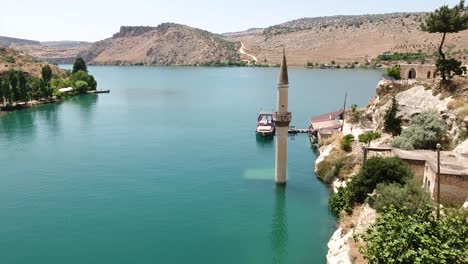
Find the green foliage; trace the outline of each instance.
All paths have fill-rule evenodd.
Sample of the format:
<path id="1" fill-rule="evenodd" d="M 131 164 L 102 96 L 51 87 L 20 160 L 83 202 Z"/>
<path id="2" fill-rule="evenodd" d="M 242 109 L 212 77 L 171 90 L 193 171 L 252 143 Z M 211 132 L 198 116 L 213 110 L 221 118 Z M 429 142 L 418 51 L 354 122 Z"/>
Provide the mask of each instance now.
<path id="1" fill-rule="evenodd" d="M 375 157 L 365 161 L 359 173 L 350 180 L 345 188 L 340 189 L 338 193 L 331 196 L 329 204 L 331 211 L 338 215 L 343 209 L 349 213 L 349 208 L 353 208 L 354 204 L 359 203 L 363 203 L 369 193 L 372 193 L 373 191 L 379 183 L 396 183 L 403 185 L 412 175 L 407 165 L 397 157 L 387 158 Z"/>
<path id="2" fill-rule="evenodd" d="M 466 73 L 467 71 L 466 67 L 462 66 L 462 62 L 454 59 L 446 59 L 438 58 L 436 62 L 436 69 L 438 73 L 442 75 L 440 76 L 445 76 L 446 79 L 451 79 L 456 75 L 460 76 Z"/>
<path id="3" fill-rule="evenodd" d="M 386 112 L 384 116 L 384 131 L 388 133 L 390 133 L 394 136 L 398 135 L 400 134 L 402 129 L 401 126 L 401 117 L 397 116 L 399 110 L 399 106 L 395 96 L 392 99 L 392 103 L 390 107 Z"/>
<path id="4" fill-rule="evenodd" d="M 15 58 L 11 56 L 7 56 L 5 59 L 6 62 L 9 63 L 15 63 L 16 62 Z"/>
<path id="5" fill-rule="evenodd" d="M 88 83 L 85 81 L 79 80 L 77 81 L 76 81 L 74 86 L 79 93 L 85 93 L 87 91 L 88 87 Z"/>
<path id="6" fill-rule="evenodd" d="M 80 71 L 87 72 L 87 67 L 86 63 L 83 58 L 79 57 L 77 57 L 74 62 L 72 72 L 73 74 L 76 73 Z"/>
<path id="7" fill-rule="evenodd" d="M 344 136 L 341 141 L 341 148 L 343 151 L 350 152 L 352 150 L 351 141 L 354 140 L 354 136 L 351 134 L 347 134 L 349 135 Z"/>
<path id="8" fill-rule="evenodd" d="M 49 65 L 44 65 L 46 66 L 42 67 L 41 74 L 42 72 L 42 78 L 46 83 L 50 85 L 50 84 L 52 77 L 52 70 Z"/>
<path id="9" fill-rule="evenodd" d="M 376 222 L 366 233 L 361 236 L 368 246 L 361 249 L 361 251 L 370 264 L 379 263 L 444 263 L 457 264 L 468 263 L 468 255 L 467 251 L 468 239 L 468 235 L 467 213 L 462 211 L 453 212 L 449 212 L 438 221 L 435 218 L 435 214 L 434 210 L 431 206 L 427 205 L 411 213 L 390 207 L 383 212 L 378 218 Z"/>
<path id="10" fill-rule="evenodd" d="M 334 160 L 325 160 L 317 164 L 317 169 L 316 173 L 319 178 L 320 179 L 324 182 L 330 184 L 337 178 L 339 177 L 340 170 L 342 169 L 343 165 L 343 161 L 342 157 Z"/>
<path id="11" fill-rule="evenodd" d="M 72 81 L 68 79 L 53 79 L 51 83 L 51 87 L 54 89 L 58 89 L 62 88 L 73 87 L 74 83 L 72 83 Z"/>
<path id="12" fill-rule="evenodd" d="M 382 54 L 377 57 L 377 61 L 418 61 L 424 59 L 426 59 L 427 55 L 423 53 L 418 52 L 418 53 L 407 52 L 405 53 L 397 53 L 399 52 L 391 53 L 387 52 L 383 54 Z"/>
<path id="13" fill-rule="evenodd" d="M 466 72 L 466 68 L 461 68 L 461 62 L 454 59 L 447 59 L 443 51 L 443 46 L 446 38 L 446 34 L 450 33 L 454 33 L 468 29 L 468 14 L 467 9 L 465 6 L 464 0 L 461 0 L 459 4 L 451 8 L 445 5 L 436 10 L 428 16 L 425 22 L 422 26 L 422 30 L 432 33 L 442 33 L 443 35 L 439 48 L 439 57 L 436 63 L 437 72 L 441 75 L 444 81 L 451 78 L 455 75 L 460 75 L 464 72 Z"/>
<path id="14" fill-rule="evenodd" d="M 404 130 L 400 136 L 394 139 L 391 143 L 392 146 L 395 147 L 408 150 L 413 149 L 434 149 L 437 143 L 439 143 L 447 133 L 447 127 L 444 121 L 441 120 L 435 112 L 424 112 L 419 115 L 415 116 L 411 121 L 409 127 Z"/>
<path id="15" fill-rule="evenodd" d="M 445 5 L 436 10 L 428 16 L 425 22 L 422 26 L 422 30 L 426 31 L 430 33 L 454 33 L 468 29 L 468 14 L 464 5 L 464 1 L 462 0 L 459 4 L 451 8 Z"/>
<path id="16" fill-rule="evenodd" d="M 70 80 L 75 86 L 77 81 L 83 81 L 87 83 L 88 85 L 88 87 L 83 92 L 87 90 L 95 90 L 97 86 L 97 84 L 93 76 L 83 71 L 79 71 L 77 72 L 72 74 L 70 78 Z M 76 86 L 73 87 L 77 88 Z"/>
<path id="17" fill-rule="evenodd" d="M 336 215 L 340 215 L 338 214 L 342 211 L 345 211 L 346 213 L 351 214 L 353 209 L 353 205 L 351 201 L 352 199 L 352 195 L 349 188 L 345 187 L 339 187 L 337 192 L 332 194 L 329 199 L 329 207 L 332 212 Z"/>
<path id="18" fill-rule="evenodd" d="M 399 78 L 400 80 L 400 73 L 401 75 L 400 67 L 396 66 L 395 66 L 388 68 L 386 74 L 389 77 L 391 77 L 398 80 Z"/>
<path id="19" fill-rule="evenodd" d="M 357 105 L 356 104 L 352 104 L 351 107 L 353 113 L 356 112 L 357 108 Z"/>
<path id="20" fill-rule="evenodd" d="M 372 132 L 372 131 L 364 134 L 360 134 L 358 137 L 360 143 L 361 142 L 367 144 L 369 146 L 371 142 L 372 141 L 381 137 L 381 134 L 377 132 Z"/>
<path id="21" fill-rule="evenodd" d="M 248 66 L 248 63 L 244 61 L 214 61 L 212 62 L 208 62 L 202 63 L 198 66 L 211 67 L 243 67 Z"/>
<path id="22" fill-rule="evenodd" d="M 372 197 L 371 202 L 374 208 L 379 212 L 383 212 L 385 208 L 394 207 L 407 212 L 413 212 L 422 206 L 426 205 L 431 203 L 431 198 L 427 192 L 423 189 L 420 186 L 414 179 L 410 179 L 403 187 L 401 184 L 391 183 L 383 183 L 377 185 L 376 190 L 376 196 Z"/>

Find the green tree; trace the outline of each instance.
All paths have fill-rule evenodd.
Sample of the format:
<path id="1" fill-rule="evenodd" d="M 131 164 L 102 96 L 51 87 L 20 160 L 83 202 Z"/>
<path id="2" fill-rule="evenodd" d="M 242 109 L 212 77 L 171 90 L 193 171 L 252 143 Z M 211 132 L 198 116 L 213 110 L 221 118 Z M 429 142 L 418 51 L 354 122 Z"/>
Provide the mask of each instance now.
<path id="1" fill-rule="evenodd" d="M 2 94 L 3 104 L 6 105 L 11 104 L 11 92 L 10 85 L 8 79 L 4 78 L 2 81 L 0 88 L 2 90 Z"/>
<path id="2" fill-rule="evenodd" d="M 388 208 L 377 219 L 376 223 L 361 236 L 366 243 L 366 247 L 361 249 L 361 251 L 370 264 L 385 263 L 391 264 L 396 263 L 410 264 L 417 263 L 424 264 L 441 263 L 460 264 L 468 263 L 468 253 L 467 249 L 468 241 L 468 225 L 466 220 L 468 216 L 466 211 L 446 212 L 438 222 L 435 217 L 434 208 L 429 205 L 426 205 L 411 213 L 404 211 L 398 210 L 393 207 Z"/>
<path id="3" fill-rule="evenodd" d="M 79 80 L 75 82 L 75 86 L 76 90 L 80 93 L 85 93 L 87 91 L 88 87 L 88 83 L 84 81 L 80 80 Z"/>
<path id="4" fill-rule="evenodd" d="M 86 63 L 83 58 L 79 57 L 77 57 L 74 62 L 73 67 L 72 73 L 77 73 L 78 71 L 82 71 L 87 72 L 87 67 Z"/>
<path id="5" fill-rule="evenodd" d="M 8 79 L 10 88 L 11 96 L 12 101 L 18 101 L 20 97 L 20 91 L 18 85 L 18 76 L 16 71 L 12 70 L 10 70 Z M 10 102 L 11 104 L 11 101 Z"/>
<path id="6" fill-rule="evenodd" d="M 75 73 L 70 77 L 70 81 L 74 84 L 76 84 L 77 81 L 83 81 L 87 83 L 88 85 L 88 90 L 95 90 L 97 86 L 97 84 L 93 76 L 88 74 L 88 73 L 83 71 L 79 71 Z"/>
<path id="7" fill-rule="evenodd" d="M 29 98 L 28 93 L 29 89 L 27 79 L 25 75 L 22 71 L 18 71 L 17 73 L 18 83 L 19 96 L 18 100 L 26 102 Z"/>
<path id="8" fill-rule="evenodd" d="M 52 70 L 49 65 L 44 65 L 46 66 L 42 67 L 42 78 L 46 83 L 50 85 L 50 84 L 52 77 Z"/>
<path id="9" fill-rule="evenodd" d="M 392 103 L 390 107 L 387 110 L 384 116 L 384 131 L 388 133 L 390 133 L 394 136 L 396 136 L 400 134 L 402 129 L 401 126 L 401 117 L 397 116 L 399 110 L 399 106 L 395 96 L 392 99 Z"/>
<path id="10" fill-rule="evenodd" d="M 388 67 L 386 74 L 389 77 L 391 77 L 398 80 L 398 78 L 399 80 L 401 75 L 400 67 L 396 66 L 394 66 L 389 68 Z"/>
<path id="11" fill-rule="evenodd" d="M 441 42 L 439 46 L 439 57 L 436 64 L 439 73 L 444 81 L 453 77 L 453 75 L 458 75 L 466 70 L 466 68 L 461 68 L 461 63 L 453 59 L 447 60 L 445 53 L 443 51 L 443 46 L 445 42 L 446 36 L 449 33 L 456 33 L 468 29 L 468 15 L 464 0 L 461 0 L 459 4 L 451 8 L 445 5 L 436 10 L 427 17 L 425 22 L 422 26 L 422 30 L 431 33 L 441 33 L 443 34 Z"/>

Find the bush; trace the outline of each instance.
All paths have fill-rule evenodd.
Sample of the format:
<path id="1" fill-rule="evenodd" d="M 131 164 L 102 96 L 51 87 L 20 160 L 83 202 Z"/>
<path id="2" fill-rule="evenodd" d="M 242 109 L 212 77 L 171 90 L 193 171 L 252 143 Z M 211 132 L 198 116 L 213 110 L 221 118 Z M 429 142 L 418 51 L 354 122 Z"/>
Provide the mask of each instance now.
<path id="1" fill-rule="evenodd" d="M 347 186 L 339 191 L 337 195 L 332 195 L 329 205 L 331 210 L 337 215 L 343 210 L 353 207 L 355 203 L 363 203 L 370 192 L 371 194 L 379 183 L 396 183 L 403 185 L 412 175 L 407 165 L 397 157 L 388 158 L 374 157 L 365 161 L 359 173 L 348 182 Z M 344 193 L 340 194 L 340 192 L 350 192 L 348 193 Z"/>
<path id="2" fill-rule="evenodd" d="M 445 123 L 441 120 L 435 112 L 424 112 L 419 115 L 413 118 L 410 123 L 410 126 L 403 131 L 400 137 L 398 137 L 391 142 L 391 146 L 404 149 L 434 149 L 437 143 L 439 143 L 447 133 L 447 127 Z"/>
<path id="3" fill-rule="evenodd" d="M 433 207 L 427 205 L 411 213 L 398 210 L 393 207 L 386 209 L 382 215 L 378 217 L 376 223 L 361 236 L 366 243 L 366 247 L 362 248 L 361 252 L 370 264 L 377 263 L 446 263 L 457 264 L 468 263 L 468 255 L 466 250 L 468 243 L 468 225 L 466 220 L 468 216 L 466 211 L 447 212 L 447 215 L 443 215 L 440 220 L 436 219 Z"/>
<path id="4" fill-rule="evenodd" d="M 80 80 L 75 82 L 75 87 L 79 94 L 80 93 L 85 93 L 87 91 L 88 87 L 88 83 L 84 81 L 83 81 Z"/>
<path id="5" fill-rule="evenodd" d="M 372 140 L 373 140 L 377 139 L 381 137 L 381 134 L 377 132 L 367 132 L 369 133 L 361 134 L 358 136 L 359 142 L 361 142 L 367 144 L 369 146 Z"/>
<path id="6" fill-rule="evenodd" d="M 341 148 L 343 151 L 350 152 L 352 150 L 351 143 L 351 142 L 354 138 L 355 137 L 351 134 L 347 134 L 349 135 L 344 136 L 341 141 Z"/>
<path id="7" fill-rule="evenodd" d="M 395 183 L 388 183 L 390 184 L 383 183 L 377 185 L 376 190 L 376 196 L 372 198 L 371 202 L 374 208 L 379 212 L 383 212 L 387 208 L 394 207 L 407 212 L 413 212 L 425 205 L 431 203 L 431 198 L 427 192 L 419 186 L 419 185 L 414 179 L 410 179 L 403 187 L 399 184 Z"/>
<path id="8" fill-rule="evenodd" d="M 343 159 L 339 158 L 338 159 L 329 161 L 330 160 L 325 160 L 317 164 L 317 171 L 316 173 L 319 178 L 320 179 L 324 182 L 330 184 L 337 178 L 339 177 L 340 171 L 343 166 Z"/>
<path id="9" fill-rule="evenodd" d="M 386 75 L 389 77 L 391 77 L 398 80 L 399 78 L 400 80 L 400 68 L 397 66 L 393 66 L 395 67 L 391 67 L 387 69 Z"/>
<path id="10" fill-rule="evenodd" d="M 8 63 L 15 63 L 16 61 L 14 57 L 10 56 L 9 56 L 5 58 L 5 61 Z"/>
<path id="11" fill-rule="evenodd" d="M 88 85 L 88 90 L 95 90 L 97 85 L 97 84 L 93 76 L 88 74 L 89 73 L 80 70 L 80 71 L 77 72 L 72 74 L 70 78 L 70 81 L 74 84 L 76 84 L 77 81 L 83 81 L 87 83 Z"/>

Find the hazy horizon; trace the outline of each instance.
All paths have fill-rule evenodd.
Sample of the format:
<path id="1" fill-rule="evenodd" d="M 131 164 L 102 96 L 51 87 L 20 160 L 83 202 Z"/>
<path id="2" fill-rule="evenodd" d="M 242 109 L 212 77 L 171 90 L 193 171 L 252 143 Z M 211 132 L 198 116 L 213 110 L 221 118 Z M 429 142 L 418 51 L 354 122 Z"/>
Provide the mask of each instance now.
<path id="1" fill-rule="evenodd" d="M 225 3 L 211 3 L 207 0 L 192 1 L 176 0 L 169 2 L 158 0 L 150 2 L 143 0 L 134 0 L 130 2 L 121 0 L 101 2 L 86 0 L 71 4 L 56 0 L 35 1 L 31 0 L 9 1 L 3 4 L 6 10 L 14 10 L 19 7 L 22 12 L 11 12 L 0 17 L 0 36 L 19 38 L 42 41 L 85 41 L 94 42 L 110 37 L 119 30 L 121 26 L 156 26 L 165 22 L 170 22 L 188 25 L 217 33 L 242 31 L 252 28 L 262 28 L 305 17 L 320 17 L 324 16 L 376 14 L 400 12 L 427 12 L 444 5 L 455 5 L 460 0 L 435 0 L 413 1 L 395 0 L 391 2 L 380 2 L 369 0 L 350 1 L 342 0 L 337 0 L 325 2 L 300 0 L 291 0 L 287 3 L 276 0 L 269 1 L 265 0 L 253 1 L 240 0 L 236 2 L 232 2 L 230 6 Z"/>

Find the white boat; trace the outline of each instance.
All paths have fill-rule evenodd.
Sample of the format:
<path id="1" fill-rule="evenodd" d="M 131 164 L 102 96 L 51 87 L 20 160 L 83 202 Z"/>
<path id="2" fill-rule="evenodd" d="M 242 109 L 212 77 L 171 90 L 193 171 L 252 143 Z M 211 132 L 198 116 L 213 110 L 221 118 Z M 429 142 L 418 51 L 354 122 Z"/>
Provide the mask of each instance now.
<path id="1" fill-rule="evenodd" d="M 275 125 L 273 119 L 273 114 L 270 112 L 260 112 L 258 116 L 258 121 L 256 129 L 256 133 L 259 135 L 264 136 L 271 136 L 275 134 Z"/>

